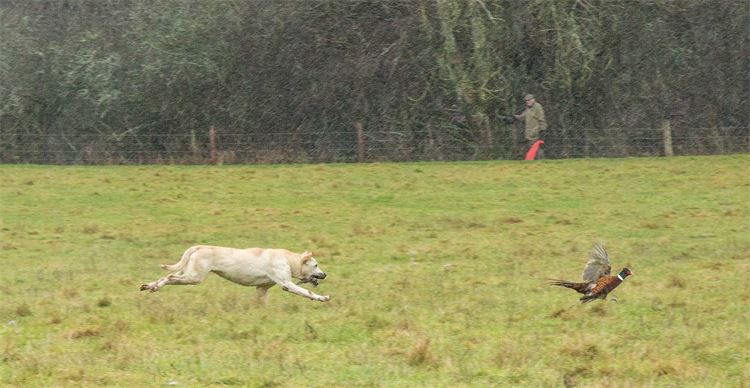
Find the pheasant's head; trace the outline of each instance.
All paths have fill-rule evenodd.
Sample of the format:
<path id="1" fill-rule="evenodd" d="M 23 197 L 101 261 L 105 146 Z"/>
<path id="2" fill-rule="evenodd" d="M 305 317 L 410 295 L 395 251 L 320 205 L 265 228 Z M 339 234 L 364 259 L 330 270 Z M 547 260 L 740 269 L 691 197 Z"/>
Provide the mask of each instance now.
<path id="1" fill-rule="evenodd" d="M 631 270 L 627 268 L 623 268 L 619 274 L 619 278 L 620 276 L 623 280 L 627 277 L 633 274 Z"/>

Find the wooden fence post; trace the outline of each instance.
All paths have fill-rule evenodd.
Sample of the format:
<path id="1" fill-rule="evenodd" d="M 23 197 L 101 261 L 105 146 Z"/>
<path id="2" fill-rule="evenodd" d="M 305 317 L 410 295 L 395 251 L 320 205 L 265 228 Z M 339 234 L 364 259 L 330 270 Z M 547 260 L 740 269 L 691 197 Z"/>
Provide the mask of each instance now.
<path id="1" fill-rule="evenodd" d="M 209 130 L 209 136 L 210 158 L 210 163 L 215 165 L 216 163 L 217 165 L 217 154 L 216 135 L 216 131 L 215 129 L 212 125 Z"/>
<path id="2" fill-rule="evenodd" d="M 357 159 L 359 163 L 364 162 L 365 158 L 365 143 L 363 130 L 363 126 L 361 122 L 355 122 L 354 126 L 357 132 Z"/>
<path id="3" fill-rule="evenodd" d="M 671 124 L 669 119 L 663 119 L 662 122 L 663 141 L 664 145 L 664 156 L 670 157 L 674 155 L 673 150 L 672 143 Z"/>

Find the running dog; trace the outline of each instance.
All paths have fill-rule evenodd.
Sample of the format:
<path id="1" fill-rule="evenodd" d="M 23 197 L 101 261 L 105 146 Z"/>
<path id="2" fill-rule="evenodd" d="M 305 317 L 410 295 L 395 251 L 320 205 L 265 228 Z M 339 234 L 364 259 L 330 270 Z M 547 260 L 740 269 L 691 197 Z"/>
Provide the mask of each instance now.
<path id="1" fill-rule="evenodd" d="M 200 284 L 211 271 L 226 279 L 244 286 L 255 286 L 262 304 L 266 303 L 268 289 L 277 284 L 284 290 L 316 301 L 327 302 L 331 297 L 318 295 L 292 282 L 292 278 L 297 278 L 302 283 L 311 283 L 317 287 L 318 280 L 326 278 L 326 273 L 321 270 L 311 252 L 306 251 L 301 254 L 294 253 L 285 249 L 273 249 L 255 248 L 241 249 L 211 246 L 192 246 L 185 251 L 180 261 L 172 265 L 161 265 L 169 274 L 155 281 L 141 286 L 140 291 L 156 292 L 166 285 Z"/>

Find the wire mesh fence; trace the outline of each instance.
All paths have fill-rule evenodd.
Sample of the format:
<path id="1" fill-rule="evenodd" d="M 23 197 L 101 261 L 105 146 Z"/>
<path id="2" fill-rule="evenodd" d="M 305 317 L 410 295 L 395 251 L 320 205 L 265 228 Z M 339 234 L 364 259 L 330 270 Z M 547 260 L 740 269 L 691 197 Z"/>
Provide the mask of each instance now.
<path id="1" fill-rule="evenodd" d="M 544 107 L 549 126 L 544 152 L 547 158 L 609 157 L 706 154 L 747 152 L 750 117 L 750 58 L 748 54 L 747 1 L 634 2 L 625 0 L 596 2 L 596 7 L 582 1 L 349 1 L 236 1 L 230 2 L 186 0 L 164 1 L 64 1 L 0 1 L 0 163 L 98 164 L 173 163 L 287 163 L 521 159 L 527 146 L 519 129 L 508 123 L 525 108 L 525 95 L 531 92 Z M 666 132 L 663 120 L 673 121 Z"/>
<path id="2" fill-rule="evenodd" d="M 507 126 L 479 133 L 456 130 L 451 131 L 452 136 L 438 135 L 433 130 L 369 131 L 355 125 L 351 130 L 333 131 L 297 131 L 266 133 L 248 133 L 217 128 L 212 136 L 210 129 L 171 134 L 93 134 L 73 137 L 62 132 L 52 134 L 30 133 L 0 133 L 0 163 L 72 164 L 243 164 L 266 163 L 334 163 L 371 162 L 506 160 L 523 159 L 528 144 L 515 126 Z M 747 153 L 750 149 L 750 127 L 683 128 L 667 130 L 663 128 L 605 128 L 549 129 L 543 133 L 545 158 L 554 159 L 600 157 L 621 157 Z"/>

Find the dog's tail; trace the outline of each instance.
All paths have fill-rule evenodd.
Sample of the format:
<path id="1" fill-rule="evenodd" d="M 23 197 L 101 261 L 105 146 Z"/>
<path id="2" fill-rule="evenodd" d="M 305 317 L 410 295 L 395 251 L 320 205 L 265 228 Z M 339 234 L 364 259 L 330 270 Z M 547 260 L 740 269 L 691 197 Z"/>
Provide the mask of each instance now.
<path id="1" fill-rule="evenodd" d="M 194 246 L 187 249 L 183 254 L 181 258 L 177 263 L 170 265 L 162 264 L 161 267 L 166 270 L 172 272 L 176 272 L 182 270 L 186 265 L 189 260 L 190 256 L 199 249 L 202 247 L 198 246 Z"/>

